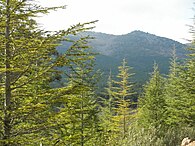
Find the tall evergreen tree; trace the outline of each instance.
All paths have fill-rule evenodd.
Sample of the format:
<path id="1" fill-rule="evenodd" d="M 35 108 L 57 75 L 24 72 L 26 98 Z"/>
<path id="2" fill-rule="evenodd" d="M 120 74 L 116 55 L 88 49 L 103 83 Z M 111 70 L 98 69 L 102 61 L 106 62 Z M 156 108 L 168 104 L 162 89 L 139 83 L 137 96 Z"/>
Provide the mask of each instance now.
<path id="1" fill-rule="evenodd" d="M 56 53 L 56 48 L 63 39 L 64 41 L 64 37 L 70 34 L 74 34 L 85 29 L 84 24 L 78 24 L 65 31 L 64 30 L 52 33 L 40 30 L 35 20 L 38 14 L 47 14 L 51 10 L 56 10 L 62 7 L 43 8 L 35 3 L 33 0 L 0 0 L 0 52 L 1 56 L 0 61 L 0 95 L 1 93 L 0 102 L 1 100 L 0 109 L 0 145 L 6 146 L 15 145 L 38 145 L 40 141 L 46 139 L 50 140 L 49 136 L 52 140 L 50 144 L 55 143 L 55 139 L 53 139 L 43 131 L 54 130 L 58 126 L 57 119 L 60 117 L 61 113 L 56 113 L 52 108 L 54 103 L 59 100 L 62 93 L 60 89 L 50 89 L 49 82 L 55 72 L 54 67 L 68 65 L 70 61 L 66 59 L 67 54 L 61 55 L 57 57 L 52 56 Z M 71 89 L 67 89 L 62 92 L 67 95 Z"/>
<path id="2" fill-rule="evenodd" d="M 181 88 L 180 91 L 182 91 L 180 95 L 180 101 L 178 102 L 179 108 L 178 108 L 180 112 L 178 116 L 182 118 L 182 123 L 191 127 L 194 127 L 195 125 L 194 119 L 195 119 L 195 83 L 195 60 L 193 56 L 192 57 L 188 59 L 180 73 L 180 79 L 181 79 L 179 84 Z"/>
<path id="3" fill-rule="evenodd" d="M 143 97 L 139 99 L 139 119 L 138 119 L 141 125 L 147 128 L 148 127 L 153 126 L 151 127 L 159 128 L 164 122 L 164 118 L 163 120 L 165 109 L 165 100 L 163 95 L 164 89 L 164 80 L 161 76 L 159 72 L 158 67 L 155 63 L 154 66 L 154 70 L 149 81 L 144 87 L 144 92 Z"/>
<path id="4" fill-rule="evenodd" d="M 111 70 L 109 75 L 107 83 L 107 87 L 105 88 L 105 92 L 104 97 L 101 98 L 100 103 L 101 107 L 101 111 L 99 115 L 101 123 L 101 126 L 103 130 L 101 132 L 101 137 L 102 145 L 112 145 L 113 143 L 114 138 L 116 133 L 114 131 L 115 128 L 113 122 L 114 122 L 113 120 L 115 104 L 115 99 L 113 95 L 113 84 Z"/>
<path id="5" fill-rule="evenodd" d="M 178 126 L 182 127 L 186 126 L 194 126 L 194 117 L 195 119 L 194 106 L 195 101 L 194 98 L 194 84 L 195 86 L 194 69 L 195 63 L 193 56 L 193 49 L 188 49 L 192 51 L 192 54 L 189 55 L 189 57 L 183 65 L 178 65 L 176 61 L 175 56 L 173 59 L 171 63 L 171 65 L 170 72 L 168 77 L 168 81 L 166 85 L 165 95 L 166 99 L 167 109 L 166 123 L 170 126 Z"/>
<path id="6" fill-rule="evenodd" d="M 126 137 L 128 128 L 131 122 L 134 115 L 133 115 L 134 110 L 129 106 L 132 105 L 132 104 L 130 100 L 132 95 L 134 94 L 133 89 L 133 83 L 131 83 L 129 79 L 135 74 L 133 73 L 128 73 L 131 69 L 127 64 L 126 60 L 124 59 L 123 58 L 122 65 L 118 67 L 119 69 L 119 73 L 117 76 L 117 80 L 112 80 L 111 75 L 109 76 L 107 84 L 106 92 L 108 97 L 107 98 L 103 100 L 103 104 L 102 111 L 100 115 L 101 120 L 103 129 L 103 138 L 104 144 L 102 145 L 120 145 L 119 141 L 124 139 Z"/>
<path id="7" fill-rule="evenodd" d="M 182 80 L 180 75 L 181 71 L 181 66 L 177 63 L 177 59 L 175 49 L 174 50 L 170 64 L 170 69 L 167 81 L 165 85 L 165 92 L 164 94 L 166 102 L 166 124 L 170 126 L 175 126 L 182 125 L 184 118 L 180 113 L 182 112 L 181 110 L 183 106 L 184 105 L 180 104 L 181 100 L 181 95 L 183 94 L 184 90 L 181 84 L 181 80 Z"/>
<path id="8" fill-rule="evenodd" d="M 185 64 L 183 69 L 182 70 L 181 75 L 180 75 L 182 80 L 181 81 L 181 85 L 184 91 L 182 95 L 183 106 L 184 110 L 184 114 L 183 116 L 185 120 L 186 118 L 186 124 L 191 127 L 195 127 L 195 91 L 195 40 L 194 36 L 195 32 L 195 26 L 194 23 L 191 29 L 191 32 L 193 36 L 193 41 L 192 39 L 191 45 L 188 49 L 189 53 L 187 54 L 188 56 L 188 58 Z"/>
<path id="9" fill-rule="evenodd" d="M 67 123 L 62 129 L 64 130 L 60 131 L 63 133 L 60 138 L 62 144 L 71 145 L 80 145 L 82 146 L 87 145 L 91 145 L 97 143 L 97 140 L 98 120 L 97 116 L 98 110 L 96 102 L 95 87 L 98 78 L 97 74 L 94 70 L 94 58 L 95 53 L 92 53 L 90 48 L 87 44 L 86 38 L 89 37 L 83 37 L 74 43 L 71 47 L 72 48 L 66 52 L 70 55 L 69 61 L 70 59 L 70 64 L 68 67 L 68 73 L 66 72 L 64 73 L 68 75 L 68 87 L 75 87 L 73 92 L 69 95 L 64 95 L 64 101 L 61 102 L 60 106 L 60 110 L 67 111 L 68 119 L 65 119 L 65 123 Z"/>
<path id="10" fill-rule="evenodd" d="M 119 73 L 117 77 L 119 79 L 118 81 L 114 81 L 115 86 L 114 89 L 113 94 L 116 99 L 116 107 L 115 112 L 116 110 L 116 115 L 114 116 L 115 124 L 117 125 L 114 125 L 120 129 L 117 130 L 119 130 L 124 138 L 126 137 L 128 126 L 129 126 L 131 122 L 130 120 L 132 116 L 131 114 L 133 113 L 130 109 L 130 99 L 131 95 L 135 94 L 133 91 L 133 85 L 130 81 L 129 79 L 135 74 L 133 73 L 129 73 L 132 68 L 131 69 L 128 65 L 127 67 L 127 63 L 125 59 L 123 59 L 122 64 L 122 65 L 118 67 L 119 71 Z"/>

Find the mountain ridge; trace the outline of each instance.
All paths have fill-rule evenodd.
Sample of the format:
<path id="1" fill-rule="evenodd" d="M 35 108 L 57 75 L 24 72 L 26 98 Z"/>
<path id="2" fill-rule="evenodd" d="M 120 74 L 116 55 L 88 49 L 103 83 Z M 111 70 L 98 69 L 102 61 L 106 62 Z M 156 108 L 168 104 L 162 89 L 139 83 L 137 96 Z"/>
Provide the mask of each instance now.
<path id="1" fill-rule="evenodd" d="M 172 52 L 174 47 L 176 48 L 176 53 L 179 59 L 185 58 L 186 51 L 185 48 L 187 47 L 186 45 L 174 40 L 165 37 L 161 37 L 150 33 L 136 30 L 129 33 L 121 35 L 115 35 L 96 32 L 87 32 L 85 33 L 91 36 L 96 38 L 91 40 L 89 44 L 93 47 L 96 52 L 101 53 L 96 58 L 97 68 L 100 68 L 104 73 L 106 77 L 112 69 L 113 74 L 117 74 L 118 67 L 123 58 L 126 58 L 129 66 L 133 67 L 135 72 L 135 80 L 139 82 L 144 82 L 148 79 L 150 71 L 152 72 L 154 61 L 159 65 L 159 68 L 163 74 L 167 74 L 169 69 L 169 64 Z"/>
<path id="2" fill-rule="evenodd" d="M 79 34 L 79 36 L 90 36 L 95 38 L 89 41 L 89 45 L 92 46 L 93 50 L 99 53 L 96 57 L 96 68 L 101 70 L 105 74 L 103 75 L 104 81 L 109 74 L 110 70 L 112 70 L 113 75 L 118 74 L 118 68 L 123 58 L 126 58 L 128 65 L 134 68 L 135 75 L 134 78 L 136 82 L 145 82 L 149 77 L 149 73 L 153 72 L 152 71 L 154 62 L 155 62 L 159 65 L 159 68 L 163 74 L 167 74 L 169 69 L 169 64 L 173 48 L 175 47 L 178 58 L 185 58 L 186 50 L 184 49 L 188 46 L 179 42 L 168 38 L 162 37 L 146 32 L 136 30 L 129 33 L 121 35 L 105 34 L 107 33 L 89 31 Z M 64 42 L 60 48 L 66 48 L 71 45 Z M 75 39 L 79 39 L 76 36 Z"/>
<path id="3" fill-rule="evenodd" d="M 163 36 L 157 35 L 152 33 L 139 30 L 133 30 L 133 31 L 126 33 L 122 34 L 118 34 L 117 36 L 117 34 L 107 33 L 96 31 L 87 31 L 87 33 L 92 35 L 96 34 L 105 35 L 109 35 L 114 37 L 119 36 L 124 36 L 134 34 L 138 35 L 136 34 L 143 34 L 150 35 L 160 38 L 168 39 L 176 42 L 181 44 L 185 45 L 185 43 L 182 43 L 173 39 Z"/>

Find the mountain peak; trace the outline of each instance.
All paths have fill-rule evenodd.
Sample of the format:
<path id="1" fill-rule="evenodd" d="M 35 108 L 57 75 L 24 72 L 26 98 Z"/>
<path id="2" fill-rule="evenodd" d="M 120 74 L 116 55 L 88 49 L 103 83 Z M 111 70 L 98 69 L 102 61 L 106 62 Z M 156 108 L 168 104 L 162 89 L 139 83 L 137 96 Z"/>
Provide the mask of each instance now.
<path id="1" fill-rule="evenodd" d="M 146 37 L 147 36 L 159 37 L 161 36 L 157 36 L 153 34 L 139 30 L 135 30 L 127 34 L 128 35 L 141 36 L 139 35 L 144 36 Z M 167 37 L 167 39 L 168 39 L 168 38 Z"/>
<path id="2" fill-rule="evenodd" d="M 129 33 L 130 34 L 145 34 L 147 33 L 140 30 L 135 30 Z"/>
<path id="3" fill-rule="evenodd" d="M 95 46 L 95 49 L 99 52 L 105 55 L 114 55 L 121 56 L 118 54 L 121 54 L 124 58 L 123 53 L 127 56 L 133 53 L 139 54 L 141 56 L 153 56 L 157 55 L 169 57 L 173 48 L 173 46 L 175 46 L 177 50 L 178 56 L 183 56 L 184 50 L 185 45 L 182 44 L 178 42 L 168 38 L 162 37 L 146 32 L 140 31 L 141 30 L 136 30 L 127 34 L 121 35 L 112 35 L 101 33 L 99 33 L 93 32 L 92 37 L 93 35 L 96 39 L 95 40 L 91 42 L 92 46 Z"/>
<path id="4" fill-rule="evenodd" d="M 84 35 L 89 35 L 96 38 L 89 41 L 89 45 L 93 47 L 96 52 L 101 53 L 97 56 L 96 61 L 97 65 L 105 74 L 109 74 L 110 68 L 115 73 L 117 69 L 116 66 L 118 66 L 122 59 L 126 58 L 129 63 L 129 65 L 133 67 L 136 73 L 136 78 L 141 80 L 142 78 L 146 79 L 153 66 L 154 61 L 159 64 L 160 70 L 164 73 L 168 73 L 169 60 L 171 56 L 171 53 L 173 49 L 173 46 L 175 46 L 177 55 L 179 57 L 184 57 L 186 52 L 185 47 L 187 46 L 176 41 L 163 37 L 159 37 L 159 36 L 138 30 L 136 30 L 127 34 L 121 35 L 113 35 L 102 33 L 93 32 L 89 32 Z"/>

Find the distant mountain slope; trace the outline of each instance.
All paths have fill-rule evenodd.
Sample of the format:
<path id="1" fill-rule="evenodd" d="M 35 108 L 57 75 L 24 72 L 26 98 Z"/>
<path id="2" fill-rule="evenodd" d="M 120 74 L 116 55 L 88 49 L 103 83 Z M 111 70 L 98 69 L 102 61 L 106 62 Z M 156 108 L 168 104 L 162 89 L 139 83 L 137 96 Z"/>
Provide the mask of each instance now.
<path id="1" fill-rule="evenodd" d="M 90 42 L 90 45 L 93 46 L 94 50 L 101 54 L 97 57 L 97 68 L 99 68 L 103 71 L 106 76 L 111 69 L 114 75 L 117 73 L 118 66 L 123 58 L 127 59 L 129 65 L 133 67 L 136 74 L 135 77 L 136 81 L 141 82 L 139 81 L 145 82 L 148 78 L 153 66 L 154 62 L 158 63 L 160 69 L 162 73 L 168 73 L 169 63 L 170 59 L 173 48 L 175 46 L 177 53 L 178 58 L 184 58 L 186 51 L 186 45 L 180 43 L 176 41 L 166 38 L 157 36 L 152 34 L 139 31 L 134 31 L 124 35 L 111 35 L 102 33 L 92 32 L 85 33 L 96 38 Z"/>
<path id="2" fill-rule="evenodd" d="M 128 65 L 133 67 L 136 74 L 134 78 L 137 82 L 145 82 L 148 78 L 153 66 L 154 62 L 158 63 L 160 69 L 162 73 L 167 73 L 168 71 L 170 58 L 173 47 L 175 46 L 177 52 L 177 56 L 181 58 L 185 56 L 186 50 L 185 52 L 186 45 L 180 43 L 176 41 L 166 38 L 157 36 L 152 34 L 139 31 L 134 31 L 124 35 L 112 35 L 103 33 L 91 32 L 86 32 L 81 35 L 89 35 L 96 38 L 90 41 L 90 45 L 94 48 L 95 51 L 100 53 L 96 59 L 97 68 L 101 69 L 104 74 L 103 78 L 107 78 L 110 70 L 112 70 L 113 75 L 117 74 L 118 67 L 123 58 L 126 58 L 128 62 Z M 59 47 L 59 52 L 65 45 L 66 47 L 71 44 L 63 43 L 63 46 Z"/>
<path id="3" fill-rule="evenodd" d="M 87 32 L 88 35 L 96 37 L 95 38 L 95 40 L 91 41 L 91 44 L 94 48 L 96 50 L 102 54 L 103 55 L 118 56 L 119 54 L 122 56 L 127 55 L 127 51 L 129 56 L 130 55 L 134 53 L 134 57 L 135 55 L 142 56 L 154 56 L 158 55 L 163 56 L 167 56 L 169 57 L 174 44 L 177 50 L 177 55 L 182 56 L 185 52 L 184 48 L 186 47 L 185 45 L 173 40 L 167 38 L 161 37 L 148 33 L 147 33 L 140 31 L 133 31 L 133 32 L 123 35 L 112 35 L 101 33 L 91 32 Z"/>

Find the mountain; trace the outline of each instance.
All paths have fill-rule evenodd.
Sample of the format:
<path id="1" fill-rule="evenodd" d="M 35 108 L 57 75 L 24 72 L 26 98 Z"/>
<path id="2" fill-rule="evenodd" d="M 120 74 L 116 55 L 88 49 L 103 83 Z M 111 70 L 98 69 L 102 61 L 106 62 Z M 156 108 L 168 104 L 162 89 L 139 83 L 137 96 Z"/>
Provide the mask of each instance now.
<path id="1" fill-rule="evenodd" d="M 174 46 L 175 46 L 177 55 L 180 58 L 184 58 L 186 53 L 185 49 L 187 46 L 176 41 L 163 37 L 158 36 L 148 33 L 140 31 L 134 31 L 124 35 L 114 35 L 102 33 L 94 32 L 85 32 L 80 35 L 89 35 L 95 38 L 95 39 L 90 40 L 89 44 L 93 47 L 96 52 L 100 53 L 96 58 L 96 68 L 100 69 L 104 73 L 103 76 L 104 79 L 106 79 L 111 69 L 113 75 L 117 74 L 118 67 L 120 64 L 123 58 L 126 58 L 129 66 L 133 67 L 133 71 L 135 72 L 134 81 L 139 82 L 144 82 L 148 79 L 149 75 L 152 71 L 154 62 L 158 64 L 162 74 L 168 73 L 170 57 Z M 71 44 L 62 43 L 61 50 L 64 46 L 68 46 Z M 60 52 L 60 47 L 59 50 Z"/>
<path id="2" fill-rule="evenodd" d="M 170 57 L 174 46 L 175 46 L 177 55 L 180 58 L 184 58 L 186 53 L 185 49 L 187 46 L 178 42 L 164 37 L 160 37 L 152 34 L 140 31 L 134 31 L 124 35 L 113 35 L 101 33 L 93 32 L 87 32 L 86 34 L 96 38 L 89 43 L 94 49 L 95 51 L 100 53 L 96 60 L 97 68 L 99 68 L 103 71 L 105 75 L 108 75 L 110 68 L 114 74 L 116 74 L 119 66 L 123 58 L 127 59 L 129 66 L 134 67 L 135 76 L 135 80 L 139 82 L 144 82 L 148 79 L 150 71 L 152 72 L 154 62 L 158 63 L 161 72 L 165 74 L 168 73 Z"/>
<path id="3" fill-rule="evenodd" d="M 85 33 L 91 36 L 94 36 L 95 38 L 91 43 L 91 44 L 94 48 L 96 50 L 102 54 L 103 55 L 119 57 L 119 58 L 125 54 L 127 55 L 127 56 L 132 54 L 140 56 L 157 56 L 155 55 L 164 56 L 170 56 L 171 51 L 175 44 L 175 46 L 177 50 L 177 55 L 182 56 L 185 52 L 184 48 L 186 47 L 185 45 L 173 40 L 167 38 L 161 37 L 148 33 L 147 33 L 140 31 L 133 31 L 133 32 L 123 35 L 113 35 L 101 33 L 91 32 L 89 32 Z"/>

